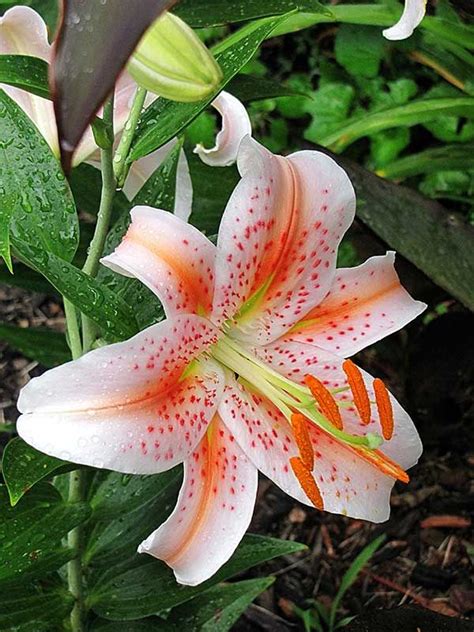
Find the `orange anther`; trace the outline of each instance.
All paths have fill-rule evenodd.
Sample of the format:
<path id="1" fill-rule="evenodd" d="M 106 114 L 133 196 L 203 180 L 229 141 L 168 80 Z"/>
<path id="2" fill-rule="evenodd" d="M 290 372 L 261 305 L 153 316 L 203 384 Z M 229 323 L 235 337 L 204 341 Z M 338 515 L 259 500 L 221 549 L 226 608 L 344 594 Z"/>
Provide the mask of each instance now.
<path id="1" fill-rule="evenodd" d="M 394 423 L 393 410 L 389 394 L 382 380 L 378 378 L 375 378 L 373 384 L 374 391 L 378 413 L 384 439 L 389 440 L 392 438 L 394 427 Z"/>
<path id="2" fill-rule="evenodd" d="M 311 375 L 307 374 L 304 378 L 304 380 L 318 404 L 321 414 L 329 420 L 334 426 L 340 430 L 343 428 L 343 424 L 341 414 L 337 403 L 333 396 L 320 380 Z"/>
<path id="3" fill-rule="evenodd" d="M 370 401 L 369 397 L 362 373 L 358 367 L 350 360 L 345 360 L 342 366 L 352 393 L 354 404 L 357 410 L 362 423 L 366 425 L 370 423 L 371 417 Z"/>
<path id="4" fill-rule="evenodd" d="M 410 479 L 407 473 L 395 462 L 378 450 L 372 450 L 362 447 L 352 447 L 350 448 L 366 461 L 375 467 L 381 472 L 404 483 L 408 483 Z"/>
<path id="5" fill-rule="evenodd" d="M 294 435 L 299 451 L 301 459 L 306 468 L 311 472 L 314 467 L 314 451 L 311 442 L 306 418 L 301 413 L 294 413 L 291 418 Z"/>
<path id="6" fill-rule="evenodd" d="M 290 460 L 290 464 L 295 475 L 303 490 L 316 508 L 322 510 L 324 509 L 324 505 L 321 493 L 311 472 L 307 468 L 300 457 L 292 457 Z"/>

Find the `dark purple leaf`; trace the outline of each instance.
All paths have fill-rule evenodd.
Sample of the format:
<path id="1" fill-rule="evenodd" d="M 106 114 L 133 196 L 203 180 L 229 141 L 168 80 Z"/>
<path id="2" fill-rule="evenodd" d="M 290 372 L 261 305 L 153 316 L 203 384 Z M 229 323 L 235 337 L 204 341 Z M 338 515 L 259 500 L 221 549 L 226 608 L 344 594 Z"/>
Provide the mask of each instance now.
<path id="1" fill-rule="evenodd" d="M 55 56 L 50 72 L 50 82 L 54 99 L 60 142 L 62 162 L 65 170 L 69 172 L 73 153 L 88 125 L 111 91 L 118 76 L 146 29 L 159 15 L 170 7 L 177 0 L 63 0 L 63 11 L 55 49 Z"/>

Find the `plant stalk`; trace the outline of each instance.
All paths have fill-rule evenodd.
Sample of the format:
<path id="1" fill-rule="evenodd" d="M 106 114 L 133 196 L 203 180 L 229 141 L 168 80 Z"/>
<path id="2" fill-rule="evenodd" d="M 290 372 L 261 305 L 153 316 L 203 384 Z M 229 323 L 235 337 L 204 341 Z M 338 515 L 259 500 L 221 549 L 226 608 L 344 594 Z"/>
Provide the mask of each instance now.
<path id="1" fill-rule="evenodd" d="M 94 235 L 90 244 L 83 271 L 90 276 L 95 277 L 98 271 L 100 257 L 102 256 L 109 227 L 116 187 L 116 182 L 113 169 L 113 143 L 111 139 L 110 146 L 101 150 L 102 187 L 101 198 Z M 70 592 L 76 600 L 70 616 L 70 623 L 72 632 L 85 632 L 85 608 L 82 561 L 83 534 L 82 527 L 78 526 L 68 533 L 68 545 L 74 552 L 74 557 L 68 564 L 67 570 L 68 586 Z M 89 350 L 94 340 L 96 331 L 94 323 L 82 314 L 82 345 L 75 307 L 66 299 L 64 303 L 70 348 L 74 360 Z M 68 501 L 73 504 L 85 500 L 86 488 L 85 472 L 79 469 L 70 473 Z M 113 118 L 114 102 L 112 96 L 104 107 L 103 120 L 108 132 L 108 137 L 113 140 Z"/>
<path id="2" fill-rule="evenodd" d="M 138 86 L 134 96 L 133 103 L 114 158 L 113 164 L 116 181 L 118 186 L 122 187 L 125 181 L 128 171 L 129 166 L 127 160 L 137 125 L 145 102 L 147 91 L 143 87 Z"/>
<path id="3" fill-rule="evenodd" d="M 113 166 L 113 142 L 110 146 L 101 150 L 102 192 L 95 230 L 82 271 L 92 277 L 96 277 L 99 267 L 99 261 L 103 253 L 106 239 L 108 233 L 116 188 L 116 181 Z M 83 343 L 83 353 L 89 351 L 94 341 L 96 333 L 96 326 L 87 316 L 82 315 Z M 109 137 L 113 139 L 113 118 L 114 102 L 112 96 L 104 106 L 103 121 L 109 132 Z"/>

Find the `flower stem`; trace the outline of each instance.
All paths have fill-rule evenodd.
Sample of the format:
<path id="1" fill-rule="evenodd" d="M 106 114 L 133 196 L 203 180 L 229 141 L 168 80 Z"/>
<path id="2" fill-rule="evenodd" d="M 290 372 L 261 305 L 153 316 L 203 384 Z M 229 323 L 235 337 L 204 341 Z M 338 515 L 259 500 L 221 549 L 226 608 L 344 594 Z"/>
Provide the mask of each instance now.
<path id="1" fill-rule="evenodd" d="M 99 267 L 99 261 L 102 256 L 107 235 L 109 228 L 116 188 L 116 181 L 113 168 L 113 145 L 111 142 L 110 146 L 101 150 L 102 192 L 95 231 L 89 247 L 88 254 L 82 270 L 91 277 L 96 277 Z M 94 341 L 96 333 L 95 323 L 83 314 L 82 318 L 83 340 L 83 352 L 89 351 Z M 109 132 L 109 137 L 113 139 L 113 117 L 114 103 L 113 95 L 104 106 L 103 121 Z"/>
<path id="2" fill-rule="evenodd" d="M 64 310 L 66 319 L 66 324 L 68 336 L 68 343 L 71 351 L 72 359 L 74 360 L 78 358 L 82 355 L 82 345 L 80 332 L 76 309 L 72 303 L 67 299 L 63 297 Z"/>
<path id="3" fill-rule="evenodd" d="M 113 169 L 113 141 L 109 146 L 101 150 L 102 189 L 100 203 L 95 231 L 89 247 L 87 258 L 83 267 L 83 271 L 90 276 L 95 277 L 98 271 L 100 257 L 102 256 L 107 235 L 109 228 L 116 186 L 116 182 Z M 68 564 L 67 571 L 68 587 L 75 600 L 70 617 L 70 624 L 72 632 L 83 632 L 85 628 L 85 608 L 82 563 L 83 531 L 79 525 L 68 533 L 68 545 L 74 553 L 74 557 Z M 89 350 L 94 340 L 96 331 L 94 323 L 82 314 L 82 345 L 75 307 L 68 301 L 64 299 L 64 304 L 70 348 L 74 360 Z M 70 473 L 69 484 L 68 502 L 75 503 L 83 501 L 86 493 L 85 471 L 79 469 Z M 112 96 L 104 107 L 103 120 L 108 132 L 107 136 L 113 140 L 113 121 L 114 101 Z"/>
<path id="4" fill-rule="evenodd" d="M 122 187 L 126 178 L 128 170 L 127 160 L 137 125 L 144 105 L 147 92 L 144 88 L 138 86 L 134 96 L 132 106 L 113 161 L 114 171 L 116 181 L 119 187 Z"/>
<path id="5" fill-rule="evenodd" d="M 79 526 L 69 532 L 67 537 L 68 545 L 75 553 L 75 557 L 68 563 L 67 572 L 69 590 L 75 599 L 75 603 L 70 615 L 71 628 L 73 632 L 83 632 L 84 628 L 84 617 L 85 611 L 84 602 L 83 583 L 82 562 L 81 558 L 82 552 L 82 541 L 83 537 L 82 528 Z M 84 500 L 85 486 L 85 472 L 79 469 L 72 472 L 69 479 L 69 486 L 68 503 L 76 503 Z"/>

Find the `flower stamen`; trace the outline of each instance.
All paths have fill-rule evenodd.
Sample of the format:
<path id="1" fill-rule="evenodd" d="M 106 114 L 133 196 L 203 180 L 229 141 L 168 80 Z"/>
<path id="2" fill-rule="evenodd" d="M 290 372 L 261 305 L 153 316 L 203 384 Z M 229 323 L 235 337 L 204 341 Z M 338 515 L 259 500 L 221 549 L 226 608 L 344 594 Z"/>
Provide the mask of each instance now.
<path id="1" fill-rule="evenodd" d="M 371 450 L 364 447 L 359 447 L 349 446 L 356 454 L 369 463 L 375 466 L 381 472 L 404 483 L 408 483 L 410 479 L 407 473 L 395 462 L 379 450 Z"/>
<path id="2" fill-rule="evenodd" d="M 325 387 L 323 383 L 312 375 L 307 374 L 304 378 L 305 383 L 309 388 L 319 407 L 321 414 L 339 430 L 343 430 L 343 424 L 341 414 L 337 403 L 330 391 Z"/>
<path id="3" fill-rule="evenodd" d="M 361 420 L 364 425 L 369 425 L 371 418 L 371 410 L 369 397 L 365 383 L 360 369 L 350 360 L 345 360 L 342 367 L 347 377 L 347 380 L 351 390 L 354 404 Z"/>
<path id="4" fill-rule="evenodd" d="M 312 446 L 307 424 L 308 423 L 305 417 L 300 413 L 294 413 L 291 418 L 294 435 L 299 451 L 301 460 L 305 467 L 311 472 L 314 467 L 314 451 Z"/>
<path id="5" fill-rule="evenodd" d="M 393 410 L 389 394 L 382 380 L 378 378 L 376 378 L 373 383 L 374 392 L 383 436 L 385 440 L 389 440 L 393 437 L 394 423 Z"/>
<path id="6" fill-rule="evenodd" d="M 324 504 L 322 496 L 318 486 L 310 470 L 305 465 L 300 457 L 292 457 L 290 460 L 290 464 L 295 475 L 303 490 L 316 508 L 320 510 L 324 510 Z"/>

